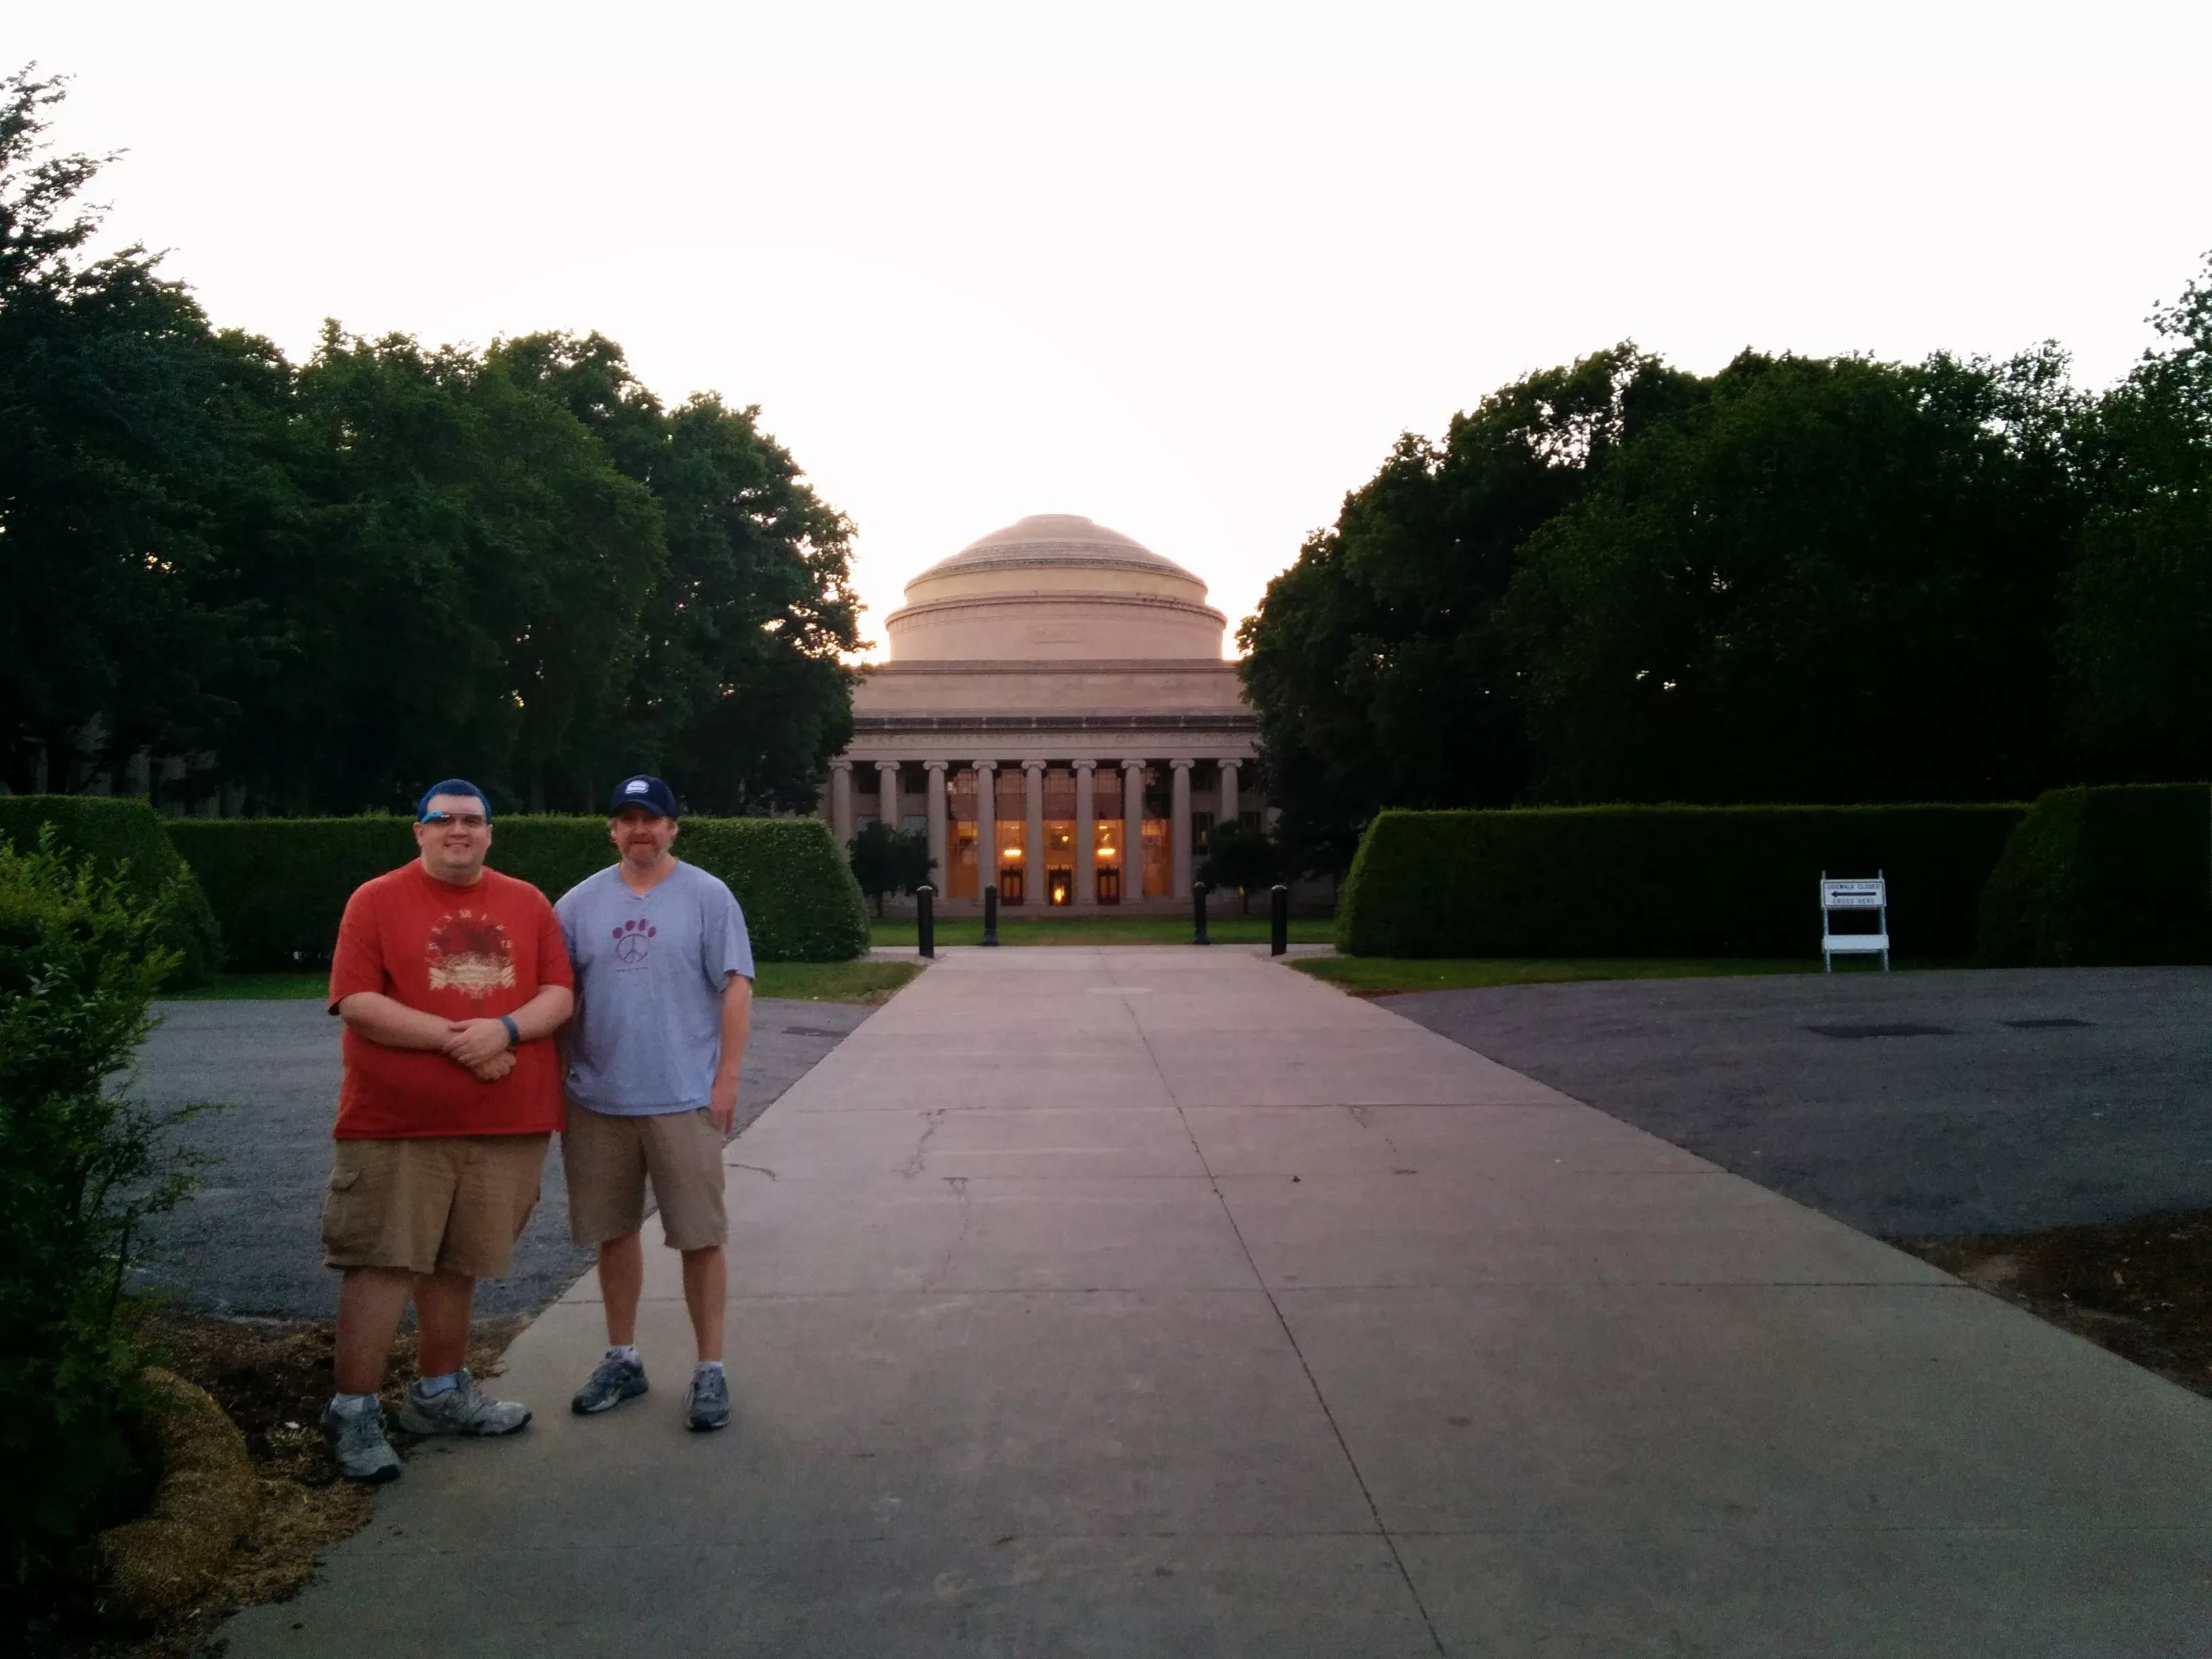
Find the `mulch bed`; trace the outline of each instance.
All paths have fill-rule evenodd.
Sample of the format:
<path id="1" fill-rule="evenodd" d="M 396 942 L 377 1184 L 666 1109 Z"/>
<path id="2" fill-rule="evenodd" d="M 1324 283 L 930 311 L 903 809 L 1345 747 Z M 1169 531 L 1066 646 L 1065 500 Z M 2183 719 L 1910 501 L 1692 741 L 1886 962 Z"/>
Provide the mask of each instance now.
<path id="1" fill-rule="evenodd" d="M 1888 1242 L 1985 1291 L 1997 1296 L 2201 1395 L 2212 1397 L 2212 1210 L 2145 1218 L 2125 1223 L 2065 1227 L 2027 1234 L 1892 1239 Z"/>
<path id="2" fill-rule="evenodd" d="M 288 1599 L 310 1579 L 327 1547 L 367 1524 L 373 1512 L 368 1490 L 338 1478 L 325 1448 L 320 1419 L 332 1390 L 333 1322 L 327 1320 L 236 1320 L 165 1309 L 150 1315 L 145 1329 L 154 1359 L 210 1392 L 241 1431 L 259 1478 L 260 1510 L 216 1588 L 201 1606 L 154 1632 L 123 1634 L 85 1627 L 41 1632 L 36 1651 L 82 1659 L 188 1659 L 213 1651 L 205 1645 L 210 1631 L 240 1607 Z M 479 1380 L 498 1374 L 504 1350 L 526 1321 L 512 1316 L 479 1322 L 471 1333 L 467 1364 Z M 410 1328 L 398 1335 L 382 1398 L 394 1410 L 414 1373 L 415 1334 Z M 404 1459 L 418 1440 L 398 1431 L 387 1416 L 387 1432 Z"/>

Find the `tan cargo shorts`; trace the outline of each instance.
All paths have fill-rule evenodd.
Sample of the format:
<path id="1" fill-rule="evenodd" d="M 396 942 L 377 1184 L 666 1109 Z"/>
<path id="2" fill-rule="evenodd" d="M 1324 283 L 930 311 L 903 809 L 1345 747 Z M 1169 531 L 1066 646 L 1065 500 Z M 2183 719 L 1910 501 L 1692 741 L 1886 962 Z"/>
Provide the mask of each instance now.
<path id="1" fill-rule="evenodd" d="M 722 1136 L 708 1109 L 640 1116 L 599 1113 L 568 1101 L 562 1152 L 568 1186 L 572 1237 L 579 1245 L 598 1245 L 639 1231 L 643 1222 L 647 1182 L 650 1181 L 667 1246 L 682 1251 L 719 1246 L 726 1241 Z"/>
<path id="2" fill-rule="evenodd" d="M 440 1270 L 479 1278 L 501 1278 L 508 1272 L 512 1248 L 536 1206 L 550 1134 L 531 1134 L 338 1139 L 322 1223 L 326 1267 L 397 1268 L 420 1274 Z"/>

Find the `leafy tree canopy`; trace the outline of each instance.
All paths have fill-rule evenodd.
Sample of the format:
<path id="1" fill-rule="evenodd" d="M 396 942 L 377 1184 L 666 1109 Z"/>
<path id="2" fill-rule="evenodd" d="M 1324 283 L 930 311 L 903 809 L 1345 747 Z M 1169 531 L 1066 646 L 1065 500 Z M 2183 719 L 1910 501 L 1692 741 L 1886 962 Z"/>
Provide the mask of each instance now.
<path id="1" fill-rule="evenodd" d="M 595 809 L 613 778 L 647 766 L 672 777 L 701 809 L 738 813 L 805 806 L 851 726 L 847 654 L 860 647 L 847 520 L 819 499 L 751 410 L 702 393 L 672 411 L 635 379 L 618 345 L 599 335 L 530 335 L 479 351 L 351 336 L 331 322 L 313 357 L 295 368 L 265 340 L 213 330 L 191 295 L 136 247 L 97 261 L 84 254 L 99 222 L 78 200 L 100 161 L 46 155 L 46 131 L 61 86 L 22 72 L 0 84 L 0 398 L 11 439 L 0 451 L 0 740 L 10 787 L 74 790 L 144 752 L 189 767 L 179 792 L 280 812 L 343 812 L 405 804 L 426 778 L 462 771 L 514 807 Z"/>

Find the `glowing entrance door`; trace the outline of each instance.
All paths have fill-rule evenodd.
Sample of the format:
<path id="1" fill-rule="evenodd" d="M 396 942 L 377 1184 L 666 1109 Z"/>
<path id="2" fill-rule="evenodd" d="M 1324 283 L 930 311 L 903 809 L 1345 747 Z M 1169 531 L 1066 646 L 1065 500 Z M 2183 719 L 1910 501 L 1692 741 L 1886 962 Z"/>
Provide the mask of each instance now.
<path id="1" fill-rule="evenodd" d="M 1075 823 L 1072 818 L 1048 819 L 1043 825 L 1046 897 L 1050 906 L 1067 906 L 1073 902 L 1075 842 Z M 1048 791 L 1047 802 L 1050 805 L 1053 797 Z"/>
<path id="2" fill-rule="evenodd" d="M 1095 848 L 1094 877 L 1097 902 L 1101 905 L 1119 905 L 1122 890 L 1121 858 L 1122 823 L 1102 817 L 1095 823 Z"/>

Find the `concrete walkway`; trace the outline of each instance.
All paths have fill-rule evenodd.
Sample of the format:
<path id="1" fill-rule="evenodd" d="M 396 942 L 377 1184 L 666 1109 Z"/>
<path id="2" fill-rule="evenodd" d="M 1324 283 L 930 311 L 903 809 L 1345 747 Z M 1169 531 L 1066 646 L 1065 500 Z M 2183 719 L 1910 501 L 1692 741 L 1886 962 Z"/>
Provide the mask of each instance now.
<path id="1" fill-rule="evenodd" d="M 428 1449 L 297 1601 L 249 1611 L 225 1628 L 232 1659 L 268 1655 L 1310 1655 L 2186 1656 L 2212 1641 L 2212 1406 L 1864 1237 L 1415 1026 L 1239 949 L 953 952 L 860 1028 L 731 1146 L 734 1428 L 702 1438 L 679 1428 L 689 1345 L 672 1256 L 656 1249 L 641 1336 L 657 1391 L 605 1419 L 574 1419 L 564 1401 L 603 1344 L 589 1280 L 546 1312 L 514 1347 L 501 1391 L 538 1406 L 538 1423 L 515 1440 Z"/>

